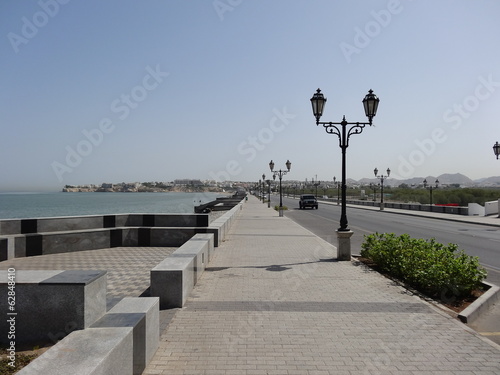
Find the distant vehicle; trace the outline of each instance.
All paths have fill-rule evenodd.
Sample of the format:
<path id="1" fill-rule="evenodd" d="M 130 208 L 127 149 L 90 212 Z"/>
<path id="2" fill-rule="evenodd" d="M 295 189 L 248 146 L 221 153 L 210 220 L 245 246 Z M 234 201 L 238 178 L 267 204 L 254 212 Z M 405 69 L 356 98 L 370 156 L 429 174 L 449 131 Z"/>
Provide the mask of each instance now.
<path id="1" fill-rule="evenodd" d="M 315 196 L 310 194 L 302 194 L 300 197 L 299 203 L 299 207 L 300 209 L 304 209 L 308 207 L 318 209 L 318 204 L 317 200 Z"/>

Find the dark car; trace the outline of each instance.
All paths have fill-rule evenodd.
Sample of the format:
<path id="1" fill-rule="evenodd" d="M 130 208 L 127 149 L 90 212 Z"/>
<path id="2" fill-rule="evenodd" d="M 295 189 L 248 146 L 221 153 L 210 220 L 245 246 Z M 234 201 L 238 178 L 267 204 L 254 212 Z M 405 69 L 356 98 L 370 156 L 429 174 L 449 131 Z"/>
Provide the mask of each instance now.
<path id="1" fill-rule="evenodd" d="M 299 205 L 299 209 L 304 209 L 308 207 L 318 209 L 318 204 L 317 200 L 315 196 L 310 194 L 304 194 L 300 196 Z"/>

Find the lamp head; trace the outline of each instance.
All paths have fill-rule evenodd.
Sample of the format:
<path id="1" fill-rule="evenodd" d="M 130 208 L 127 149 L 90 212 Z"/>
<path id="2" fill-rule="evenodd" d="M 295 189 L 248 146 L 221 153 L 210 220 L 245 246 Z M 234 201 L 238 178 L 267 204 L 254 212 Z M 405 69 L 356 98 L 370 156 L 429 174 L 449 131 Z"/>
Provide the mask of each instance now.
<path id="1" fill-rule="evenodd" d="M 498 141 L 497 141 L 493 147 L 494 154 L 495 154 L 498 161 L 500 154 L 500 145 Z"/>
<path id="2" fill-rule="evenodd" d="M 316 118 L 316 122 L 318 123 L 323 113 L 324 107 L 327 100 L 322 94 L 320 89 L 318 87 L 317 91 L 310 100 L 312 105 L 313 114 Z"/>
<path id="3" fill-rule="evenodd" d="M 380 101 L 378 97 L 374 94 L 373 95 L 373 90 L 370 89 L 369 92 L 362 101 L 364 106 L 365 114 L 368 118 L 371 125 L 372 121 L 372 118 L 376 115 L 378 107 L 379 101 Z"/>
<path id="4" fill-rule="evenodd" d="M 288 171 L 290 171 L 291 167 L 291 162 L 288 160 L 287 159 L 286 166 Z"/>
<path id="5" fill-rule="evenodd" d="M 271 160 L 269 164 L 270 169 L 273 173 L 274 169 L 274 162 Z"/>

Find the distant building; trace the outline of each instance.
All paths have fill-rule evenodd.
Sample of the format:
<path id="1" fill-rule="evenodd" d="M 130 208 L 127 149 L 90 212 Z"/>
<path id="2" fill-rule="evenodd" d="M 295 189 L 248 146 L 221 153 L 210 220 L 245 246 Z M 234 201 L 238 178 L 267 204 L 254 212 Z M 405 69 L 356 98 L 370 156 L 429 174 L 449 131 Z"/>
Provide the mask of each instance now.
<path id="1" fill-rule="evenodd" d="M 174 184 L 178 186 L 201 186 L 204 184 L 198 179 L 176 179 L 175 181 L 174 179 Z"/>

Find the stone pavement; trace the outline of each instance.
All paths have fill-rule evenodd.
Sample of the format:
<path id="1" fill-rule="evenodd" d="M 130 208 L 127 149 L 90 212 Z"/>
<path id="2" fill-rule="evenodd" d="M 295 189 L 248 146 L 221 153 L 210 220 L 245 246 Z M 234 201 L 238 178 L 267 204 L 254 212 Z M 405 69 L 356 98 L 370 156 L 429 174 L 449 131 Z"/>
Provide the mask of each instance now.
<path id="1" fill-rule="evenodd" d="M 124 297 L 137 297 L 146 292 L 150 285 L 150 270 L 178 248 L 169 247 L 118 247 L 113 248 L 44 255 L 34 257 L 16 258 L 0 262 L 0 269 L 5 270 L 12 266 L 17 270 L 71 270 L 75 269 L 94 270 L 107 270 L 107 308 L 109 309 Z"/>
<path id="2" fill-rule="evenodd" d="M 201 374 L 295 375 L 360 374 L 478 374 L 487 375 L 500 374 L 500 347 L 479 335 L 455 319 L 409 293 L 381 275 L 353 262 L 335 262 L 336 249 L 291 220 L 268 208 L 253 197 L 249 197 L 226 239 L 216 251 L 214 258 L 200 280 L 184 308 L 178 309 L 161 336 L 160 347 L 143 375 L 162 374 L 176 375 Z"/>

